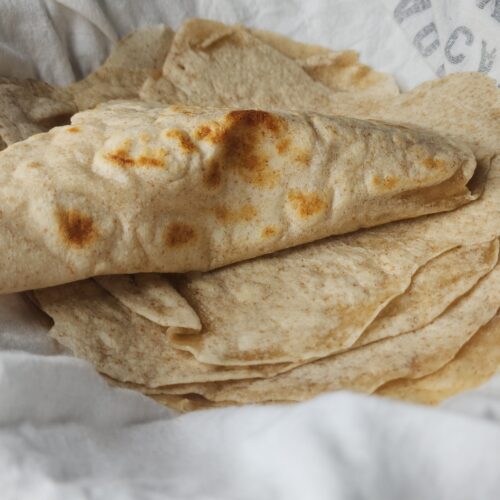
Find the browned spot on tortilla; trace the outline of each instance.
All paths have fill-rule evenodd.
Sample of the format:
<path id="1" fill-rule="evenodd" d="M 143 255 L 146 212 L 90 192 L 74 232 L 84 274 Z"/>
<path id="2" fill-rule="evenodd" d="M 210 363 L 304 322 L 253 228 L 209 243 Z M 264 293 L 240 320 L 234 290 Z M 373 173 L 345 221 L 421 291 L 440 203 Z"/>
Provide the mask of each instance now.
<path id="1" fill-rule="evenodd" d="M 195 137 L 200 140 L 202 140 L 209 136 L 212 132 L 212 129 L 208 126 L 206 125 L 202 125 L 195 130 Z"/>
<path id="2" fill-rule="evenodd" d="M 263 238 L 268 238 L 274 236 L 276 233 L 277 235 L 277 230 L 275 226 L 271 225 L 269 225 L 264 228 L 261 233 Z"/>
<path id="3" fill-rule="evenodd" d="M 254 206 L 249 204 L 245 204 L 241 208 L 233 210 L 229 209 L 224 205 L 218 205 L 213 209 L 215 217 L 224 224 L 228 224 L 241 222 L 248 221 L 252 220 L 258 214 Z"/>
<path id="4" fill-rule="evenodd" d="M 80 132 L 80 128 L 76 126 L 72 126 L 67 129 L 68 132 L 72 133 L 76 133 Z"/>
<path id="5" fill-rule="evenodd" d="M 222 170 L 235 172 L 247 183 L 260 187 L 273 187 L 279 178 L 279 173 L 269 166 L 269 159 L 262 146 L 265 141 L 276 144 L 284 139 L 287 128 L 286 123 L 281 117 L 264 111 L 252 110 L 236 110 L 228 113 L 225 118 L 226 126 L 216 136 L 217 141 L 220 145 L 220 151 L 217 158 Z"/>
<path id="6" fill-rule="evenodd" d="M 83 248 L 92 242 L 97 236 L 97 232 L 94 227 L 92 218 L 75 209 L 64 210 L 60 209 L 56 214 L 61 238 L 70 246 L 77 248 Z"/>
<path id="7" fill-rule="evenodd" d="M 142 143 L 148 143 L 152 140 L 151 139 L 150 135 L 146 133 L 141 133 L 143 134 L 140 134 L 139 138 Z"/>
<path id="8" fill-rule="evenodd" d="M 277 115 L 261 110 L 235 110 L 227 113 L 226 120 L 232 124 L 237 123 L 245 125 L 247 127 L 253 128 L 258 127 L 277 133 L 281 131 L 284 125 L 284 120 Z"/>
<path id="9" fill-rule="evenodd" d="M 288 195 L 288 199 L 301 218 L 307 218 L 323 211 L 326 209 L 327 203 L 314 192 L 304 192 L 294 189 L 289 191 Z"/>
<path id="10" fill-rule="evenodd" d="M 107 153 L 104 157 L 112 163 L 123 168 L 134 167 L 149 167 L 160 168 L 165 166 L 165 158 L 168 152 L 163 148 L 145 148 L 142 153 L 136 158 L 130 155 L 130 149 L 131 143 L 128 139 L 115 151 Z"/>
<path id="11" fill-rule="evenodd" d="M 165 164 L 166 150 L 161 148 L 158 151 L 152 152 L 148 154 L 142 155 L 137 158 L 136 163 L 138 166 L 149 167 L 163 167 Z"/>
<path id="12" fill-rule="evenodd" d="M 174 130 L 169 130 L 165 132 L 165 136 L 169 138 L 173 138 L 177 140 L 182 150 L 187 153 L 190 153 L 196 150 L 196 147 L 187 133 L 181 130 L 177 129 L 172 129 Z"/>
<path id="13" fill-rule="evenodd" d="M 422 160 L 422 164 L 427 168 L 432 169 L 441 169 L 445 167 L 446 163 L 445 161 L 439 159 L 429 158 L 424 158 L 426 159 Z"/>
<path id="14" fill-rule="evenodd" d="M 299 150 L 295 156 L 295 160 L 303 166 L 307 166 L 309 165 L 311 160 L 311 156 L 310 152 L 303 150 Z"/>
<path id="15" fill-rule="evenodd" d="M 184 245 L 188 243 L 196 238 L 196 234 L 194 228 L 189 225 L 185 223 L 176 222 L 169 225 L 166 232 L 166 244 L 170 247 L 179 247 Z"/>
<path id="16" fill-rule="evenodd" d="M 213 161 L 208 165 L 208 169 L 204 172 L 203 179 L 204 183 L 210 188 L 217 188 L 220 184 L 222 179 L 222 175 L 219 163 L 217 161 Z"/>
<path id="17" fill-rule="evenodd" d="M 106 154 L 105 157 L 107 160 L 121 167 L 131 167 L 135 165 L 135 161 L 130 155 L 130 141 L 128 140 L 123 143 L 123 145 L 117 149 Z"/>
<path id="18" fill-rule="evenodd" d="M 224 140 L 226 128 L 219 123 L 215 122 L 211 122 L 207 124 L 201 125 L 195 130 L 194 134 L 197 139 L 206 141 L 215 144 L 221 143 Z"/>
<path id="19" fill-rule="evenodd" d="M 285 137 L 285 138 L 278 142 L 276 146 L 276 149 L 279 155 L 283 154 L 289 147 L 290 145 L 290 139 L 287 137 Z"/>
<path id="20" fill-rule="evenodd" d="M 372 179 L 372 183 L 376 186 L 383 188 L 389 189 L 393 189 L 398 183 L 398 179 L 396 177 L 392 176 L 387 176 L 382 178 L 378 176 L 374 176 Z"/>
<path id="21" fill-rule="evenodd" d="M 32 168 L 37 168 L 41 167 L 41 164 L 38 162 L 31 162 L 27 165 Z"/>

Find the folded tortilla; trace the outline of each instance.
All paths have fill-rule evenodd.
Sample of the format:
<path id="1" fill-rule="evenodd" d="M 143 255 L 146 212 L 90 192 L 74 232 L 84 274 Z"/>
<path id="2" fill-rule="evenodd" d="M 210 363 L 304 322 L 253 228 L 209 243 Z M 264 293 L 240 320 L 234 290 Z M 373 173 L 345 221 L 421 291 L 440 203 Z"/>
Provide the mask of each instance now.
<path id="1" fill-rule="evenodd" d="M 119 380 L 137 383 L 152 387 L 171 384 L 201 382 L 254 377 L 271 376 L 293 367 L 293 365 L 275 364 L 275 365 L 229 368 L 199 363 L 190 354 L 173 348 L 168 340 L 166 328 L 154 323 L 131 311 L 119 302 L 93 280 L 86 280 L 60 286 L 34 291 L 35 298 L 40 307 L 53 319 L 55 324 L 50 333 L 53 338 L 76 355 L 91 362 L 100 372 Z"/>
<path id="2" fill-rule="evenodd" d="M 180 272 L 211 269 L 324 237 L 400 219 L 453 209 L 478 197 L 466 187 L 477 165 L 471 150 L 426 130 L 325 115 L 247 110 L 218 110 L 117 101 L 74 115 L 71 126 L 58 128 L 13 145 L 0 154 L 0 191 L 3 202 L 0 223 L 0 251 L 5 263 L 0 272 L 0 292 L 10 292 L 59 284 L 102 274 L 149 272 Z"/>
<path id="3" fill-rule="evenodd" d="M 221 402 L 253 403 L 265 401 L 299 401 L 313 397 L 322 392 L 345 389 L 360 392 L 371 393 L 389 381 L 401 378 L 420 378 L 438 370 L 452 360 L 460 349 L 479 329 L 493 318 L 498 310 L 500 293 L 500 265 L 497 264 L 472 290 L 453 304 L 440 316 L 424 328 L 395 337 L 390 337 L 359 348 L 311 362 L 270 378 L 198 384 L 193 384 L 188 387 L 165 388 L 165 393 L 169 394 L 181 392 L 198 394 L 212 401 Z"/>

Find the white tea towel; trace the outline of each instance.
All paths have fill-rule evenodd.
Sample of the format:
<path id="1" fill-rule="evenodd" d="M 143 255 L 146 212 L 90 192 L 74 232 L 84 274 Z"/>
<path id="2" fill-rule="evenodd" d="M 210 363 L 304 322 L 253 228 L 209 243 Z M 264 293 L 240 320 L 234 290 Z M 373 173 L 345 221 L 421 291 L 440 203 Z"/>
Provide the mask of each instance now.
<path id="1" fill-rule="evenodd" d="M 0 500 L 11 500 L 248 499 L 314 499 L 379 500 L 464 499 L 498 500 L 500 496 L 500 378 L 479 389 L 449 400 L 440 408 L 426 408 L 346 393 L 332 393 L 303 404 L 284 406 L 253 406 L 216 410 L 178 416 L 137 393 L 109 388 L 87 363 L 59 354 L 58 347 L 47 338 L 47 321 L 19 294 L 0 297 Z M 479 60 L 467 55 L 481 45 L 480 15 L 492 15 L 499 0 L 480 2 L 442 2 L 426 0 L 413 1 L 367 0 L 275 0 L 185 0 L 0 0 L 0 76 L 38 77 L 51 83 L 66 84 L 98 67 L 118 39 L 141 25 L 165 23 L 176 29 L 186 17 L 197 16 L 273 30 L 306 42 L 322 44 L 335 49 L 354 48 L 360 52 L 362 61 L 382 71 L 392 72 L 405 90 L 448 70 L 465 69 L 478 70 Z M 461 46 L 466 39 L 460 33 L 447 51 L 456 57 L 463 52 L 465 58 L 457 63 L 446 61 L 445 46 L 458 21 L 473 30 L 474 42 Z M 472 4 L 467 24 L 461 20 L 457 5 Z M 443 39 L 443 13 L 456 15 Z M 486 50 L 491 54 L 497 40 L 488 35 Z M 496 58 L 488 72 L 498 76 Z"/>

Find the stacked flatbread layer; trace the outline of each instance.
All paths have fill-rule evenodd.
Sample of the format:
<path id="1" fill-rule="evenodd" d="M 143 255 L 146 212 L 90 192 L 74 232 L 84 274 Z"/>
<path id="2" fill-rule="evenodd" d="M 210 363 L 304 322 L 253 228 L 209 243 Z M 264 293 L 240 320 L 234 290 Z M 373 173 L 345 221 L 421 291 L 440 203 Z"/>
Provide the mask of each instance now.
<path id="1" fill-rule="evenodd" d="M 3 291 L 37 288 L 32 297 L 55 322 L 50 334 L 74 354 L 88 360 L 113 383 L 137 389 L 180 411 L 237 404 L 302 401 L 325 391 L 345 389 L 431 403 L 483 382 L 500 368 L 500 264 L 500 94 L 493 81 L 480 74 L 456 74 L 400 94 L 393 78 L 361 65 L 356 54 L 301 44 L 274 34 L 200 20 L 187 21 L 175 35 L 162 26 L 140 31 L 126 38 L 98 71 L 66 89 L 82 112 L 73 117 L 72 124 L 10 147 L 2 155 L 5 197 L 13 197 L 11 215 L 28 198 L 25 218 L 4 226 L 3 253 L 11 256 L 12 267 L 2 273 Z M 36 245 L 36 260 L 28 273 L 18 264 Z M 42 229 L 29 242 L 34 217 Z M 37 198 L 36 185 L 44 185 L 44 198 Z M 137 100 L 105 102 L 116 97 Z"/>

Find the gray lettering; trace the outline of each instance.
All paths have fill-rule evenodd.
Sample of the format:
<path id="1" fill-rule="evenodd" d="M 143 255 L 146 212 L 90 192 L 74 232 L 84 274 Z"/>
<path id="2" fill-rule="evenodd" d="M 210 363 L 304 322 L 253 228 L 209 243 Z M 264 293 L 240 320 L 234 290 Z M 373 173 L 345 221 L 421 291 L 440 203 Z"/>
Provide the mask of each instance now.
<path id="1" fill-rule="evenodd" d="M 438 77 L 440 78 L 444 77 L 446 73 L 445 72 L 445 68 L 444 64 L 441 64 L 437 69 L 437 71 L 436 72 Z"/>
<path id="2" fill-rule="evenodd" d="M 449 61 L 453 64 L 459 64 L 465 59 L 465 55 L 462 53 L 456 55 L 452 54 L 451 50 L 453 47 L 460 34 L 463 34 L 465 37 L 465 43 L 468 47 L 473 43 L 474 37 L 471 31 L 467 27 L 463 26 L 459 26 L 451 33 L 446 44 L 445 49 L 445 55 Z"/>
<path id="3" fill-rule="evenodd" d="M 402 23 L 405 19 L 417 13 L 427 9 L 431 7 L 431 0 L 400 0 L 394 11 L 394 17 L 398 23 Z"/>
<path id="4" fill-rule="evenodd" d="M 491 15 L 496 21 L 500 22 L 500 0 L 493 0 L 495 1 L 493 11 Z M 484 7 L 492 0 L 476 0 L 476 4 L 480 9 L 484 9 Z"/>
<path id="5" fill-rule="evenodd" d="M 494 61 L 496 57 L 496 48 L 494 48 L 488 53 L 486 41 L 482 40 L 481 57 L 479 66 L 478 71 L 482 73 L 488 73 L 491 69 L 493 65 Z"/>
<path id="6" fill-rule="evenodd" d="M 414 38 L 413 43 L 419 51 L 422 56 L 427 57 L 431 55 L 439 46 L 440 42 L 435 24 L 432 22 L 425 26 L 416 34 Z M 430 33 L 434 33 L 434 39 L 431 43 L 424 46 L 423 41 Z"/>

